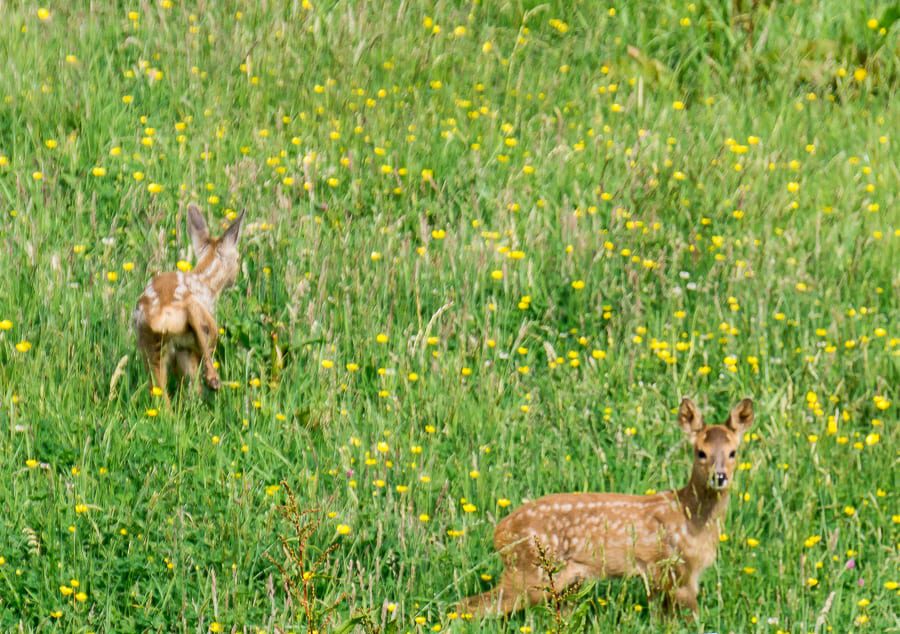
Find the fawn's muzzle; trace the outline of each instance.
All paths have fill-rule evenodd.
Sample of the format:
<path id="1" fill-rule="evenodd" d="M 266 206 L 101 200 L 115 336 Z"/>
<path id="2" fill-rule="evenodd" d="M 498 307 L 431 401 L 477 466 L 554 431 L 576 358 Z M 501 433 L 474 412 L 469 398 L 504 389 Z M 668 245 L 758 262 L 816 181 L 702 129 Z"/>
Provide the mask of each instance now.
<path id="1" fill-rule="evenodd" d="M 728 475 L 723 472 L 716 472 L 711 476 L 710 481 L 712 488 L 719 489 L 723 489 L 727 487 L 728 483 Z"/>

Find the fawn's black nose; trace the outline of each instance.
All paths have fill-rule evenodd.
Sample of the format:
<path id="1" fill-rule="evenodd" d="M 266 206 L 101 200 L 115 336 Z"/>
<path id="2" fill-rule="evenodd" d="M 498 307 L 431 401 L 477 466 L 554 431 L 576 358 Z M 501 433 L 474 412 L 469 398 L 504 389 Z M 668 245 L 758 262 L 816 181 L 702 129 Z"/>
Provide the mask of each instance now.
<path id="1" fill-rule="evenodd" d="M 714 481 L 718 488 L 724 488 L 728 481 L 728 477 L 726 473 L 722 472 L 718 472 L 715 474 Z"/>

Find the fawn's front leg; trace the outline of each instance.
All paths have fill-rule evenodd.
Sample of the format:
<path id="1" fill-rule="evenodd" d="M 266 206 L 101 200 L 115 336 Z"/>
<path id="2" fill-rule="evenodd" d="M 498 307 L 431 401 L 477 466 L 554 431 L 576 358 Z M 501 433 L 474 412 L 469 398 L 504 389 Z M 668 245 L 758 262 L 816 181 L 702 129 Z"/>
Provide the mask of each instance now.
<path id="1" fill-rule="evenodd" d="M 204 367 L 204 376 L 209 389 L 218 390 L 221 385 L 219 376 L 212 359 L 212 354 L 216 344 L 218 331 L 215 321 L 211 314 L 197 302 L 192 301 L 186 305 L 188 316 L 188 323 L 194 332 Z"/>
<path id="2" fill-rule="evenodd" d="M 699 615 L 699 607 L 697 599 L 699 590 L 698 586 L 687 583 L 664 594 L 663 608 L 666 615 L 675 615 L 681 612 L 685 608 L 690 608 L 690 613 L 685 617 L 689 621 L 693 621 Z"/>

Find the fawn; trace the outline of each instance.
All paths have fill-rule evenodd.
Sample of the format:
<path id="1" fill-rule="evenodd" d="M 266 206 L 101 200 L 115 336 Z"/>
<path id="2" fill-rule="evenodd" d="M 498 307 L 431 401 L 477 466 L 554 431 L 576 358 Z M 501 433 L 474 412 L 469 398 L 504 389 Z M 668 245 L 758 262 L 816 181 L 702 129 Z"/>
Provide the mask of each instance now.
<path id="1" fill-rule="evenodd" d="M 167 401 L 166 387 L 169 366 L 175 361 L 178 370 L 184 377 L 195 383 L 198 393 L 202 392 L 202 386 L 196 376 L 201 360 L 204 367 L 204 377 L 209 389 L 219 390 L 220 380 L 212 359 L 217 340 L 218 330 L 214 316 L 215 304 L 221 291 L 235 282 L 239 269 L 239 254 L 237 248 L 244 212 L 240 214 L 219 239 L 211 238 L 206 221 L 199 208 L 193 203 L 188 206 L 188 230 L 198 263 L 190 272 L 167 272 L 156 275 L 145 288 L 133 313 L 133 324 L 136 332 L 138 347 L 146 361 L 150 372 L 152 387 L 162 389 Z"/>
<path id="2" fill-rule="evenodd" d="M 505 569 L 497 586 L 488 592 L 465 599 L 459 607 L 460 612 L 474 615 L 505 614 L 536 603 L 547 595 L 549 576 L 539 559 L 547 557 L 557 565 L 553 586 L 559 591 L 582 581 L 605 577 L 642 576 L 651 594 L 663 596 L 665 608 L 686 607 L 698 613 L 698 583 L 701 573 L 715 561 L 719 539 L 719 521 L 726 512 L 729 488 L 736 463 L 736 450 L 754 417 L 752 400 L 746 398 L 734 407 L 724 424 L 706 426 L 695 404 L 685 397 L 679 408 L 678 422 L 693 444 L 695 458 L 689 483 L 680 489 L 645 496 L 597 493 L 573 493 L 549 495 L 522 505 L 499 523 L 494 532 L 494 548 L 500 553 Z"/>

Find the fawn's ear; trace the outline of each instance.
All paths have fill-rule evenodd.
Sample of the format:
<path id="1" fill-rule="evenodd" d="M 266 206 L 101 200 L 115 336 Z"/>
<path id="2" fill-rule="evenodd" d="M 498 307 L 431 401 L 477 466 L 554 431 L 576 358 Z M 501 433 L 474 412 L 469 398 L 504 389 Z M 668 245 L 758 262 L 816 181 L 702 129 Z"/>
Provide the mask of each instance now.
<path id="1" fill-rule="evenodd" d="M 690 438 L 692 443 L 695 441 L 697 436 L 704 426 L 702 417 L 696 405 L 688 398 L 684 398 L 681 403 L 679 408 L 678 417 L 679 423 L 682 429 Z"/>
<path id="2" fill-rule="evenodd" d="M 754 419 L 753 404 L 751 399 L 745 398 L 731 410 L 726 426 L 740 436 L 752 425 Z"/>
<path id="3" fill-rule="evenodd" d="M 205 219 L 197 204 L 191 203 L 188 207 L 188 230 L 192 243 L 195 255 L 199 255 L 209 240 L 209 230 Z"/>
<path id="4" fill-rule="evenodd" d="M 222 236 L 221 242 L 230 246 L 235 247 L 239 240 L 241 232 L 242 222 L 246 211 L 242 211 L 237 218 L 228 228 Z"/>

